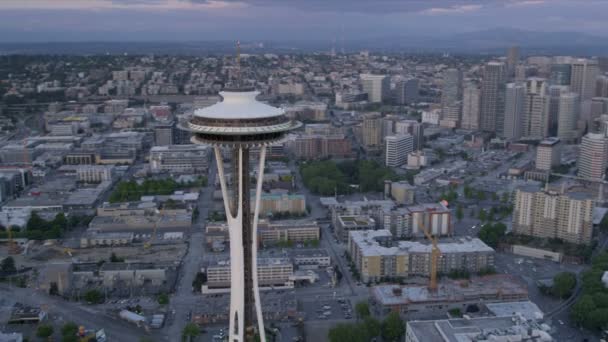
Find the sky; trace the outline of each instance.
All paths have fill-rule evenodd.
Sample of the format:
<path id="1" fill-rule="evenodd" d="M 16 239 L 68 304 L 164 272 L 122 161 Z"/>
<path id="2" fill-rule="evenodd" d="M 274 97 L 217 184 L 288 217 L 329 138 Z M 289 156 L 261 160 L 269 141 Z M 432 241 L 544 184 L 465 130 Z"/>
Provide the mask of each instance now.
<path id="1" fill-rule="evenodd" d="M 578 32 L 608 37 L 608 22 L 605 18 L 608 11 L 608 0 L 0 0 L 0 42 L 111 41 L 164 41 L 249 40 L 303 40 L 326 41 L 413 35 L 429 36 L 503 28 L 556 32 Z"/>

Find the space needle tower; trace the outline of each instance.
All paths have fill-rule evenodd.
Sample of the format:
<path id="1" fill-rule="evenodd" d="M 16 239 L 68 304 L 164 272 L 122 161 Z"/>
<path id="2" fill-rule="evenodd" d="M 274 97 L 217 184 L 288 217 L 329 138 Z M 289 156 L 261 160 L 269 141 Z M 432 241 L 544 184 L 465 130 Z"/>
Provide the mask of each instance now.
<path id="1" fill-rule="evenodd" d="M 231 280 L 229 326 L 229 342 L 245 342 L 253 339 L 255 333 L 254 314 L 257 321 L 257 328 L 261 341 L 265 341 L 265 334 L 259 290 L 257 260 L 257 231 L 266 152 L 266 148 L 269 144 L 280 141 L 286 133 L 301 126 L 301 123 L 287 118 L 283 110 L 257 101 L 256 96 L 260 93 L 253 89 L 242 86 L 240 80 L 240 66 L 235 87 L 224 89 L 220 94 L 223 100 L 209 107 L 196 110 L 192 118 L 187 125 L 187 130 L 193 133 L 192 142 L 199 144 L 206 144 L 212 146 L 214 151 L 229 231 L 230 245 L 230 268 Z M 260 148 L 253 216 L 251 212 L 250 193 L 250 152 L 251 148 Z M 222 154 L 222 149 L 228 149 L 232 155 L 232 191 L 228 190 Z M 237 53 L 237 65 L 240 65 L 239 57 Z"/>

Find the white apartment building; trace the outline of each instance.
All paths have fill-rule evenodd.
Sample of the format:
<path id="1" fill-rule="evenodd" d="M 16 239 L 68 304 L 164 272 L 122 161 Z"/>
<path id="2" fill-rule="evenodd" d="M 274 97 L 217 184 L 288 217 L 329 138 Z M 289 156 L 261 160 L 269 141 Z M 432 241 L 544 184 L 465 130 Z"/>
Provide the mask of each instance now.
<path id="1" fill-rule="evenodd" d="M 407 158 L 409 153 L 413 151 L 414 146 L 414 140 L 412 136 L 408 134 L 398 135 L 387 136 L 385 139 L 385 162 L 386 166 L 393 167 L 398 167 L 402 165 L 407 163 Z"/>

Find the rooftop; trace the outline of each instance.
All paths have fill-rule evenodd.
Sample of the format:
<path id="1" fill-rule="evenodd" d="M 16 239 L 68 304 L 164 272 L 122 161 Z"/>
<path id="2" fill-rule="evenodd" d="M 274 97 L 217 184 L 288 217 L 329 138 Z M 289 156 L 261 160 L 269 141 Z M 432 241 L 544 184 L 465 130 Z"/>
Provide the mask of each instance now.
<path id="1" fill-rule="evenodd" d="M 211 106 L 205 108 L 197 109 L 194 114 L 197 117 L 209 119 L 233 120 L 246 119 L 257 119 L 275 117 L 281 116 L 285 113 L 282 109 L 270 106 L 256 100 L 256 98 L 260 93 L 256 91 L 223 91 L 219 93 L 223 100 Z"/>
<path id="2" fill-rule="evenodd" d="M 357 231 L 350 231 L 350 240 L 360 248 L 362 256 L 391 255 L 401 255 L 413 253 L 431 253 L 432 245 L 428 240 L 418 241 L 399 241 L 395 246 L 389 247 L 382 245 L 379 240 L 391 239 L 392 235 L 389 230 L 379 229 L 381 230 Z M 462 238 L 442 239 L 437 243 L 441 253 L 491 253 L 495 251 L 478 238 L 462 237 Z"/>
<path id="3" fill-rule="evenodd" d="M 518 295 L 524 297 L 528 295 L 527 285 L 515 276 L 504 274 L 497 274 L 480 277 L 475 277 L 468 280 L 458 280 L 442 279 L 436 292 L 430 292 L 426 285 L 384 285 L 374 286 L 371 290 L 372 297 L 383 305 L 406 305 L 418 303 L 449 302 L 459 302 L 476 298 L 483 298 L 489 301 L 494 297 L 499 298 L 509 296 Z"/>
<path id="4" fill-rule="evenodd" d="M 553 341 L 548 332 L 550 326 L 533 321 L 527 321 L 517 316 L 504 316 L 502 317 L 487 317 L 467 319 L 451 319 L 424 321 L 412 321 L 408 322 L 408 332 L 416 337 L 419 341 L 432 342 L 462 342 L 485 341 Z"/>

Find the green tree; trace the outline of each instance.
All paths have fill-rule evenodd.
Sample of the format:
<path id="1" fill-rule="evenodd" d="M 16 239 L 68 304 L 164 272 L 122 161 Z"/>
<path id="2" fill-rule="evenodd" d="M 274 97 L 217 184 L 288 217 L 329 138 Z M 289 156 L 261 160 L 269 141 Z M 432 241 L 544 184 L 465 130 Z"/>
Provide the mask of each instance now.
<path id="1" fill-rule="evenodd" d="M 608 232 L 608 215 L 604 215 L 604 216 L 600 222 L 599 227 L 602 232 Z"/>
<path id="2" fill-rule="evenodd" d="M 36 336 L 42 338 L 48 338 L 53 335 L 54 330 L 52 326 L 47 324 L 41 324 L 43 325 L 39 325 L 36 332 Z"/>
<path id="3" fill-rule="evenodd" d="M 168 295 L 164 293 L 161 293 L 157 298 L 158 303 L 161 305 L 165 305 L 169 304 L 169 300 L 170 300 Z"/>
<path id="4" fill-rule="evenodd" d="M 112 251 L 110 258 L 109 257 L 110 262 L 124 262 L 124 258 L 119 257 L 114 253 Z"/>
<path id="5" fill-rule="evenodd" d="M 596 308 L 591 295 L 583 295 L 572 307 L 570 314 L 570 316 L 574 323 L 578 325 L 583 325 L 588 318 L 591 312 L 593 312 Z"/>
<path id="6" fill-rule="evenodd" d="M 560 272 L 554 277 L 553 281 L 553 285 L 551 291 L 553 295 L 561 299 L 564 298 L 569 297 L 576 286 L 577 279 L 575 274 L 571 272 Z"/>
<path id="7" fill-rule="evenodd" d="M 385 319 L 382 323 L 382 336 L 385 341 L 398 341 L 405 333 L 405 325 L 397 312 L 391 312 Z"/>
<path id="8" fill-rule="evenodd" d="M 587 321 L 583 324 L 585 324 L 587 328 L 597 330 L 604 329 L 608 323 L 608 308 L 597 308 L 588 314 Z"/>
<path id="9" fill-rule="evenodd" d="M 497 247 L 501 239 L 505 236 L 506 230 L 506 226 L 502 223 L 497 223 L 493 224 L 487 223 L 483 225 L 478 233 L 478 237 L 485 243 L 493 248 Z"/>
<path id="10" fill-rule="evenodd" d="M 482 208 L 480 208 L 478 215 L 478 219 L 481 221 L 485 221 L 487 219 L 487 215 L 484 209 Z"/>
<path id="11" fill-rule="evenodd" d="M 328 338 L 330 342 L 335 342 L 352 341 L 353 337 L 352 335 L 353 331 L 351 324 L 338 324 L 330 329 L 328 333 Z"/>
<path id="12" fill-rule="evenodd" d="M 501 201 L 504 203 L 508 203 L 510 198 L 510 193 L 508 192 L 503 192 L 501 197 Z"/>
<path id="13" fill-rule="evenodd" d="M 185 341 L 195 338 L 200 334 L 200 330 L 198 326 L 194 323 L 189 323 L 184 326 L 184 327 L 182 331 L 182 340 Z"/>
<path id="14" fill-rule="evenodd" d="M 370 316 L 364 318 L 363 324 L 366 330 L 368 336 L 372 337 L 372 338 L 380 335 L 382 330 L 381 331 L 382 328 L 381 323 L 377 320 Z"/>
<path id="15" fill-rule="evenodd" d="M 486 193 L 482 190 L 477 190 L 476 195 L 476 196 L 479 201 L 482 201 L 486 199 Z"/>
<path id="16" fill-rule="evenodd" d="M 370 316 L 370 312 L 368 303 L 364 301 L 360 301 L 362 302 L 358 302 L 355 306 L 355 311 L 356 313 L 358 318 L 363 319 L 369 316 Z"/>
<path id="17" fill-rule="evenodd" d="M 77 342 L 78 340 L 77 336 L 76 335 L 78 331 L 78 326 L 73 322 L 67 322 L 61 327 L 62 342 Z"/>
<path id="18" fill-rule="evenodd" d="M 103 302 L 103 294 L 98 290 L 93 289 L 88 291 L 84 294 L 84 298 L 86 302 L 93 304 L 98 304 Z"/>
<path id="19" fill-rule="evenodd" d="M 26 225 L 26 229 L 29 230 L 46 230 L 48 227 L 48 222 L 47 222 L 39 216 L 36 212 L 32 212 L 30 217 Z"/>
<path id="20" fill-rule="evenodd" d="M 461 204 L 458 204 L 456 210 L 456 217 L 458 221 L 461 221 L 463 218 L 464 217 L 463 208 Z"/>
<path id="21" fill-rule="evenodd" d="M 14 258 L 10 256 L 4 258 L 1 263 L 0 266 L 0 271 L 4 273 L 13 273 L 17 271 Z"/>

